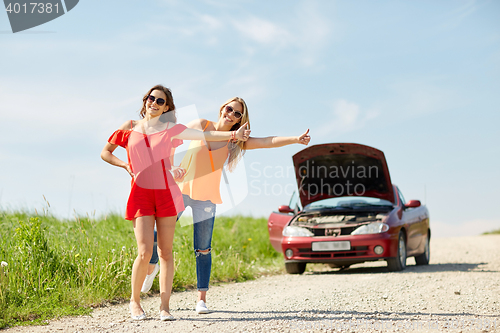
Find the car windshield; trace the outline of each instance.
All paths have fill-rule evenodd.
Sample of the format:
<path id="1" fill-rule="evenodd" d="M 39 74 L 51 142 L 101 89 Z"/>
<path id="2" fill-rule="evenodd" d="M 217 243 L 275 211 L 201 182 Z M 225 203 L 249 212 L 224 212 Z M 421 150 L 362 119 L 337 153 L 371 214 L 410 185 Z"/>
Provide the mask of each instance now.
<path id="1" fill-rule="evenodd" d="M 389 201 L 381 199 L 369 197 L 357 196 L 359 197 L 342 197 L 330 198 L 318 201 L 311 203 L 304 208 L 306 210 L 321 208 L 349 208 L 369 206 L 393 206 L 394 204 Z"/>

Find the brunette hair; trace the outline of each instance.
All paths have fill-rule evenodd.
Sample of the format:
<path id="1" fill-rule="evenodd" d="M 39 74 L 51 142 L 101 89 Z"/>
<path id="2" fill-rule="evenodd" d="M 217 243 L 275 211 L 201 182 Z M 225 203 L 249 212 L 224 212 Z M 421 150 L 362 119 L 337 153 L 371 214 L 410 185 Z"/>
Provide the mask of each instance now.
<path id="1" fill-rule="evenodd" d="M 168 106 L 168 110 L 163 114 L 170 112 L 174 112 L 171 114 L 173 117 L 173 122 L 176 122 L 175 109 L 172 93 L 170 89 L 162 85 L 156 85 L 153 87 L 144 95 L 142 108 L 139 113 L 142 119 L 143 118 L 144 118 L 146 114 L 146 102 L 148 98 L 148 97 L 154 90 L 158 90 L 164 92 L 166 96 L 166 105 Z"/>
<path id="2" fill-rule="evenodd" d="M 235 143 L 231 142 L 228 144 L 229 152 L 227 167 L 229 171 L 233 171 L 239 161 L 245 153 L 245 142 L 239 140 Z M 240 128 L 242 124 L 248 123 L 247 125 L 247 129 L 250 129 L 250 123 L 247 105 L 243 99 L 239 97 L 233 97 L 225 102 L 220 108 L 219 113 L 219 119 L 222 115 L 222 112 L 226 105 L 234 101 L 239 102 L 243 108 L 242 113 L 242 117 L 240 118 L 238 123 L 234 124 L 230 130 L 234 131 Z"/>

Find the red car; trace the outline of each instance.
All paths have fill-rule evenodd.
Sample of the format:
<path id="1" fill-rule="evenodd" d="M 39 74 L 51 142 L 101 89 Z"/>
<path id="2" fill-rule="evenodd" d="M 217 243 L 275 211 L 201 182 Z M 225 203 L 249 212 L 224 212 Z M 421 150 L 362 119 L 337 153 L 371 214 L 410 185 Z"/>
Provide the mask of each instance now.
<path id="1" fill-rule="evenodd" d="M 414 255 L 417 265 L 428 265 L 430 257 L 430 249 L 429 244 L 431 235 L 428 209 L 418 200 L 405 201 L 399 189 L 392 184 L 384 153 L 377 149 L 364 145 L 348 143 L 337 143 L 311 146 L 294 155 L 293 160 L 298 187 L 298 195 L 293 196 L 289 205 L 279 207 L 279 212 L 273 212 L 268 218 L 268 228 L 270 240 L 275 249 L 284 254 L 286 271 L 291 274 L 303 274 L 307 263 L 326 263 L 333 267 L 346 268 L 353 264 L 369 261 L 386 260 L 389 271 L 399 271 L 406 268 L 406 258 Z"/>

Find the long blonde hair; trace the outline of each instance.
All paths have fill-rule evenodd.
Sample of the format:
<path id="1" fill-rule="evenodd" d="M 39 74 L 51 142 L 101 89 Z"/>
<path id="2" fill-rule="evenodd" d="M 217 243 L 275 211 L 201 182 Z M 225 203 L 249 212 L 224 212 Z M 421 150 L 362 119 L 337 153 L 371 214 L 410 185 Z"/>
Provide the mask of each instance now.
<path id="1" fill-rule="evenodd" d="M 245 142 L 241 141 L 238 141 L 235 143 L 232 142 L 228 143 L 229 155 L 228 160 L 227 167 L 229 171 L 233 171 L 237 164 L 241 159 L 245 152 Z M 219 112 L 219 119 L 222 115 L 222 112 L 226 105 L 234 101 L 238 102 L 243 106 L 242 115 L 240 121 L 232 126 L 231 131 L 236 130 L 240 128 L 242 124 L 248 123 L 247 129 L 250 129 L 250 124 L 248 110 L 247 106 L 245 102 L 242 98 L 238 97 L 233 97 L 221 105 Z"/>

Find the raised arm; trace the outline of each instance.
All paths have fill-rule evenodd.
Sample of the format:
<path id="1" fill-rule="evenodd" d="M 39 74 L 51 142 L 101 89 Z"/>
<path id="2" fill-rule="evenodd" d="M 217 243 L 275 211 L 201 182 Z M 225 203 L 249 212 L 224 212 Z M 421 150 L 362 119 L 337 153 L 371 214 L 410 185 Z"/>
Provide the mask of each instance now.
<path id="1" fill-rule="evenodd" d="M 250 134 L 251 130 L 246 129 L 247 123 L 240 127 L 237 131 L 210 131 L 204 132 L 197 130 L 189 128 L 186 129 L 182 132 L 173 137 L 174 138 L 185 140 L 195 140 L 218 141 L 227 141 L 231 139 L 237 139 L 242 141 L 246 141 Z"/>
<path id="2" fill-rule="evenodd" d="M 245 150 L 265 148 L 275 148 L 297 143 L 306 145 L 310 142 L 309 129 L 306 132 L 299 136 L 286 137 L 270 136 L 271 137 L 257 138 L 251 137 L 246 141 L 245 146 Z"/>
<path id="3" fill-rule="evenodd" d="M 202 124 L 206 123 L 208 121 L 205 119 L 194 119 L 185 125 L 187 128 L 199 130 L 203 130 Z"/>

